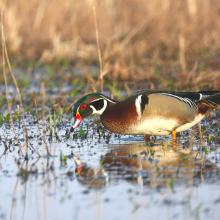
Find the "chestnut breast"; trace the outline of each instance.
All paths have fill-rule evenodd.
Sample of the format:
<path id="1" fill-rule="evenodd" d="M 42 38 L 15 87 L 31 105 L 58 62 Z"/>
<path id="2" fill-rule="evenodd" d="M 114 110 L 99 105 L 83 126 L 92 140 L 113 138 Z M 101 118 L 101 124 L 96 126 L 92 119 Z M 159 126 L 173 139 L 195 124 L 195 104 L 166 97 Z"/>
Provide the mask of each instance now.
<path id="1" fill-rule="evenodd" d="M 112 132 L 114 132 L 124 134 L 128 134 L 132 131 L 130 131 L 130 127 L 136 122 L 138 116 L 136 110 L 134 96 L 130 98 L 122 101 L 117 103 L 117 104 L 109 106 L 107 108 L 104 112 L 100 117 L 101 121 L 105 128 L 106 128 Z"/>

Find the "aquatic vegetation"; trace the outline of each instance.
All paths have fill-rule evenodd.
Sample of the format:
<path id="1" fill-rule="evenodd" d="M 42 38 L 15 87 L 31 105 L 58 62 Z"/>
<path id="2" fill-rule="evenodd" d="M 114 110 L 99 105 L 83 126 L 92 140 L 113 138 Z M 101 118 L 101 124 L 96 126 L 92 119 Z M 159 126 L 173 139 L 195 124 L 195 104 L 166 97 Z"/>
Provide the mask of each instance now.
<path id="1" fill-rule="evenodd" d="M 67 156 L 62 153 L 62 150 L 60 153 L 60 166 L 63 167 L 67 166 Z"/>
<path id="2" fill-rule="evenodd" d="M 112 97 L 119 99 L 143 88 L 147 89 L 160 88 L 182 90 L 219 89 L 220 82 L 219 71 L 219 24 L 219 0 L 195 1 L 145 1 L 122 0 L 84 1 L 56 0 L 52 4 L 48 1 L 37 1 L 9 0 L 0 3 L 1 19 L 1 43 L 0 106 L 0 219 L 103 219 L 107 220 L 118 219 L 155 219 L 155 214 L 160 213 L 161 219 L 218 219 L 220 199 L 220 136 L 219 111 L 212 114 L 209 119 L 202 122 L 202 140 L 194 129 L 182 134 L 175 149 L 170 145 L 170 137 L 157 137 L 146 143 L 142 136 L 120 135 L 106 131 L 98 119 L 86 120 L 83 126 L 70 133 L 72 106 L 79 97 L 87 93 L 100 91 Z"/>

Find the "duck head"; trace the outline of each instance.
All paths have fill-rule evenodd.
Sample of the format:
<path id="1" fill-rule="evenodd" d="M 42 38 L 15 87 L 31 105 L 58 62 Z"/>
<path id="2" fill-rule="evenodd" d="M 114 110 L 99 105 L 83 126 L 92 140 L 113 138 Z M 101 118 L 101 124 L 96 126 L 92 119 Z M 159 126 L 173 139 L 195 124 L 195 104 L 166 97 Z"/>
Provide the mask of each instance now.
<path id="1" fill-rule="evenodd" d="M 96 115 L 101 115 L 106 109 L 109 103 L 113 104 L 117 102 L 105 96 L 100 93 L 90 93 L 92 94 L 88 94 L 81 98 L 74 104 L 72 114 L 73 112 L 73 120 L 74 122 L 70 129 L 71 133 L 75 128 L 79 127 L 83 120 L 85 118 L 91 115 L 98 114 Z"/>

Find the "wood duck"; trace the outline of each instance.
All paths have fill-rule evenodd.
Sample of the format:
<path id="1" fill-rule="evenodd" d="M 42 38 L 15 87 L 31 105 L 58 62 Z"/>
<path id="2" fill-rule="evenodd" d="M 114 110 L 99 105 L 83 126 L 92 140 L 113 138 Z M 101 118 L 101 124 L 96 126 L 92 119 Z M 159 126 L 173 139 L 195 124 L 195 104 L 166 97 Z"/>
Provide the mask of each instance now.
<path id="1" fill-rule="evenodd" d="M 86 95 L 77 101 L 73 107 L 74 123 L 70 130 L 72 131 L 79 126 L 85 117 L 96 114 L 100 115 L 100 118 L 103 126 L 112 132 L 121 134 L 148 135 L 167 135 L 171 134 L 175 143 L 176 137 L 176 132 L 184 131 L 199 123 L 204 118 L 206 114 L 220 105 L 220 91 L 188 92 L 149 91 L 143 90 L 132 96 L 120 101 L 114 100 L 100 93 L 93 93 Z"/>

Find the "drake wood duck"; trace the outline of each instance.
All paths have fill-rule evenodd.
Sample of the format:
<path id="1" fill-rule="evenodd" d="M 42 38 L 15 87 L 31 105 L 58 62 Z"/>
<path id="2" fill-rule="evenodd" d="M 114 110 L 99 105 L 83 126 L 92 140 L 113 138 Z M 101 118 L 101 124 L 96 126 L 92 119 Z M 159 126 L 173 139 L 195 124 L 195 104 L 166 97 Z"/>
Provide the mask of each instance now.
<path id="1" fill-rule="evenodd" d="M 136 94 L 121 101 L 114 100 L 100 93 L 93 93 L 86 95 L 77 101 L 73 107 L 74 123 L 70 130 L 72 131 L 79 126 L 85 117 L 96 114 L 100 115 L 101 121 L 105 128 L 106 128 L 112 132 L 121 134 L 148 135 L 167 135 L 172 134 L 175 143 L 176 137 L 176 132 L 184 131 L 199 123 L 205 116 L 207 114 L 214 109 L 220 104 L 220 91 L 188 92 L 178 92 L 156 91 L 144 91 L 139 92 Z"/>

